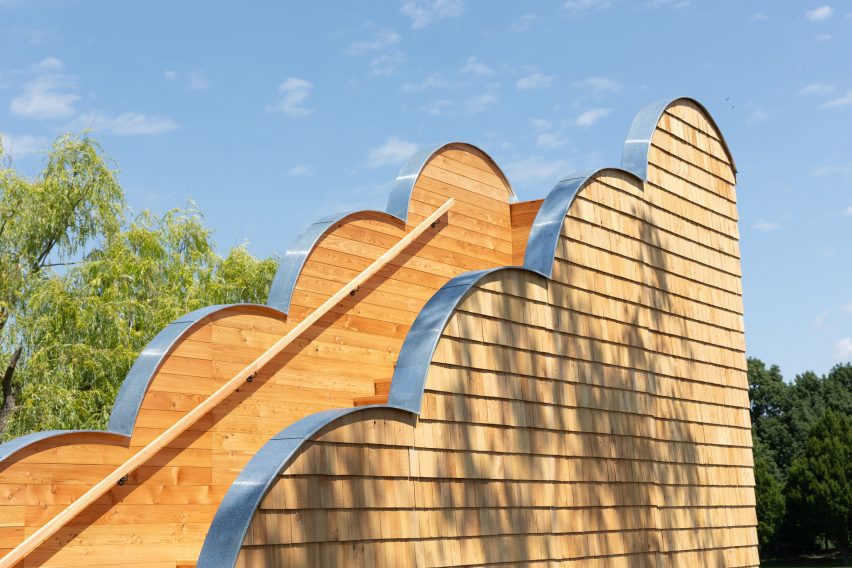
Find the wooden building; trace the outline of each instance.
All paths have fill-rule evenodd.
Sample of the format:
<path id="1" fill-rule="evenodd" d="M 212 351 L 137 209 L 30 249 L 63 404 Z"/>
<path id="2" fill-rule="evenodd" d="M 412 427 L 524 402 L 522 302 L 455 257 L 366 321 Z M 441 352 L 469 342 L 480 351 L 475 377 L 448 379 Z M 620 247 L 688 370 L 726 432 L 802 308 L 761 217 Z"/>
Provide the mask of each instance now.
<path id="1" fill-rule="evenodd" d="M 683 98 L 645 107 L 630 126 L 621 165 L 562 180 L 542 199 L 518 203 L 504 174 L 484 152 L 468 144 L 452 143 L 413 157 L 399 174 L 386 211 L 358 211 L 310 225 L 285 254 L 266 305 L 210 306 L 171 323 L 145 348 L 122 385 L 107 432 L 39 432 L 0 445 L 0 566 L 247 566 L 758 566 L 757 541 L 733 158 L 713 120 L 698 102 Z"/>

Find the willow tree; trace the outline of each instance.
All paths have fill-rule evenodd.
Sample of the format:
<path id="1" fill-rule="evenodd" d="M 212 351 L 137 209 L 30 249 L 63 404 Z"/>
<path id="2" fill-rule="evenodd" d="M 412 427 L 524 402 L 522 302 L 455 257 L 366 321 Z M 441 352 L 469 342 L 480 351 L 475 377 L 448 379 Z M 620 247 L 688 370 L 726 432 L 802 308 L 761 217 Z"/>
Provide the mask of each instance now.
<path id="1" fill-rule="evenodd" d="M 214 249 L 211 230 L 205 226 L 202 215 L 193 205 L 158 216 L 146 210 L 125 225 L 126 210 L 123 196 L 110 163 L 92 140 L 65 136 L 55 143 L 44 172 L 31 182 L 20 177 L 8 166 L 4 169 L 0 210 L 14 230 L 24 235 L 47 234 L 41 241 L 31 235 L 19 242 L 56 243 L 43 255 L 46 246 L 3 244 L 2 261 L 3 330 L 0 338 L 6 371 L 4 377 L 3 436 L 7 438 L 36 430 L 59 428 L 97 428 L 104 427 L 120 384 L 142 347 L 169 322 L 187 312 L 207 304 L 263 301 L 277 265 L 275 259 L 255 259 L 244 246 L 234 247 L 224 259 Z M 67 216 L 48 220 L 37 215 L 36 201 L 54 208 L 56 201 L 66 203 Z M 49 181 L 61 159 L 72 173 L 61 181 Z M 44 193 L 23 208 L 14 205 L 27 200 L 28 190 Z M 40 224 L 47 223 L 54 230 L 44 231 Z M 31 248 L 39 253 L 26 256 Z"/>

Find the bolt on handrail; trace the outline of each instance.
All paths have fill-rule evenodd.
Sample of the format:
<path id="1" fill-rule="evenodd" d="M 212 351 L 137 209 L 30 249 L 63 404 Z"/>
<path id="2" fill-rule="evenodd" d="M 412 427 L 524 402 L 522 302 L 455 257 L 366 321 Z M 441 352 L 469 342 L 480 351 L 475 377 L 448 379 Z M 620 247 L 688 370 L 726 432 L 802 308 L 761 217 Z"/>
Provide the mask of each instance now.
<path id="1" fill-rule="evenodd" d="M 364 283 L 398 255 L 419 236 L 436 223 L 454 204 L 455 200 L 451 198 L 415 227 L 394 245 L 310 314 L 268 349 L 198 405 L 114 470 L 103 479 L 19 544 L 0 560 L 0 568 L 9 568 L 18 563 L 96 500 L 118 484 L 122 484 L 128 475 L 142 465 L 230 395 L 241 385 L 255 377 L 258 371 L 347 296 L 356 291 Z"/>

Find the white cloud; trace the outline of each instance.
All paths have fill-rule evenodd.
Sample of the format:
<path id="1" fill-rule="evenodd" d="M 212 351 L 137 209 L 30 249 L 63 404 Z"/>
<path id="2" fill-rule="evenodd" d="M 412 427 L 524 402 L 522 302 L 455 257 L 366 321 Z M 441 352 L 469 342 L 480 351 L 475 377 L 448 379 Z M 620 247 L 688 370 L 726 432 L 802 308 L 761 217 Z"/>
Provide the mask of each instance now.
<path id="1" fill-rule="evenodd" d="M 404 54 L 399 50 L 381 55 L 373 59 L 370 64 L 370 73 L 377 76 L 387 76 L 393 74 L 398 66 L 404 63 L 406 59 Z"/>
<path id="2" fill-rule="evenodd" d="M 165 79 L 172 81 L 176 80 L 178 76 L 177 72 L 173 70 L 165 70 L 163 74 Z"/>
<path id="3" fill-rule="evenodd" d="M 648 0 L 645 4 L 646 7 L 657 9 L 658 8 L 671 8 L 678 9 L 687 7 L 691 5 L 691 0 Z"/>
<path id="4" fill-rule="evenodd" d="M 536 71 L 521 78 L 516 82 L 516 88 L 519 90 L 530 90 L 546 88 L 550 85 L 553 79 L 552 75 L 546 75 Z"/>
<path id="5" fill-rule="evenodd" d="M 848 91 L 845 95 L 831 100 L 823 104 L 821 108 L 830 108 L 847 106 L 852 105 L 852 91 Z"/>
<path id="6" fill-rule="evenodd" d="M 593 125 L 601 119 L 609 114 L 611 110 L 607 108 L 595 108 L 582 113 L 577 118 L 575 123 L 579 126 L 589 126 Z"/>
<path id="7" fill-rule="evenodd" d="M 761 12 L 757 12 L 751 17 L 750 21 L 767 21 L 769 18 L 765 13 Z"/>
<path id="8" fill-rule="evenodd" d="M 393 30 L 389 31 L 383 31 L 378 33 L 371 39 L 360 40 L 352 43 L 349 48 L 349 52 L 356 55 L 385 49 L 395 45 L 401 40 L 401 36 Z"/>
<path id="9" fill-rule="evenodd" d="M 819 329 L 824 327 L 826 319 L 829 315 L 828 310 L 824 310 L 814 319 L 812 323 L 812 327 Z"/>
<path id="10" fill-rule="evenodd" d="M 480 61 L 473 55 L 466 60 L 464 65 L 462 68 L 462 72 L 473 75 L 487 77 L 495 75 L 496 71 L 492 68 Z"/>
<path id="11" fill-rule="evenodd" d="M 178 128 L 178 124 L 169 118 L 158 115 L 149 115 L 133 112 L 124 113 L 113 117 L 99 112 L 93 112 L 82 115 L 78 121 L 83 127 L 98 131 L 107 132 L 118 135 L 148 135 L 164 133 Z"/>
<path id="12" fill-rule="evenodd" d="M 511 25 L 511 31 L 516 32 L 524 32 L 529 30 L 538 18 L 537 15 L 530 13 L 525 14 Z"/>
<path id="13" fill-rule="evenodd" d="M 189 75 L 189 82 L 188 87 L 193 90 L 206 90 L 209 86 L 209 82 L 203 72 L 199 70 L 193 70 Z"/>
<path id="14" fill-rule="evenodd" d="M 803 95 L 826 95 L 834 91 L 834 85 L 830 84 L 820 83 L 814 83 L 805 86 L 798 90 L 796 94 Z"/>
<path id="15" fill-rule="evenodd" d="M 563 8 L 571 13 L 576 15 L 581 13 L 606 9 L 610 7 L 612 3 L 611 0 L 566 0 L 563 4 Z"/>
<path id="16" fill-rule="evenodd" d="M 817 167 L 811 172 L 811 175 L 816 177 L 836 175 L 843 177 L 852 177 L 852 163 L 846 163 L 848 164 L 832 165 L 825 165 Z"/>
<path id="17" fill-rule="evenodd" d="M 530 156 L 530 157 L 508 162 L 505 168 L 508 178 L 515 184 L 526 185 L 530 185 L 543 182 L 555 182 L 569 171 L 569 164 L 563 160 L 550 160 L 537 156 Z"/>
<path id="18" fill-rule="evenodd" d="M 770 116 L 768 111 L 757 105 L 749 104 L 750 110 L 746 118 L 745 122 L 750 125 L 767 120 Z"/>
<path id="19" fill-rule="evenodd" d="M 49 139 L 28 134 L 13 136 L 6 133 L 0 132 L 0 143 L 2 143 L 4 154 L 10 155 L 14 158 L 18 159 L 22 159 L 44 149 L 48 148 L 50 144 Z"/>
<path id="20" fill-rule="evenodd" d="M 537 146 L 544 148 L 556 148 L 564 145 L 567 141 L 557 132 L 550 131 L 552 132 L 543 132 L 537 135 L 536 142 Z"/>
<path id="21" fill-rule="evenodd" d="M 534 128 L 538 130 L 546 130 L 550 128 L 552 124 L 548 121 L 540 118 L 531 118 L 530 121 L 530 125 Z"/>
<path id="22" fill-rule="evenodd" d="M 34 72 L 41 73 L 48 73 L 61 71 L 63 67 L 62 61 L 54 57 L 48 57 L 30 67 Z"/>
<path id="23" fill-rule="evenodd" d="M 462 0 L 412 0 L 404 4 L 401 8 L 401 12 L 412 20 L 412 27 L 416 29 L 422 28 L 439 21 L 450 18 L 458 17 L 464 12 L 464 6 Z"/>
<path id="24" fill-rule="evenodd" d="M 28 118 L 45 119 L 68 118 L 76 113 L 74 106 L 81 98 L 77 95 L 67 91 L 74 86 L 74 82 L 68 78 L 55 75 L 41 75 L 26 84 L 22 94 L 12 99 L 10 106 L 10 110 L 13 114 Z"/>
<path id="25" fill-rule="evenodd" d="M 488 110 L 494 106 L 499 100 L 497 96 L 490 92 L 486 92 L 479 95 L 472 96 L 466 99 L 459 101 L 447 99 L 439 99 L 432 101 L 419 109 L 431 115 L 438 116 L 467 115 L 477 114 Z"/>
<path id="26" fill-rule="evenodd" d="M 444 89 L 449 90 L 458 87 L 457 83 L 445 79 L 439 74 L 435 73 L 418 83 L 405 83 L 400 88 L 401 92 L 410 93 L 433 89 Z"/>
<path id="27" fill-rule="evenodd" d="M 806 18 L 812 21 L 824 21 L 832 17 L 834 11 L 832 7 L 828 5 L 824 5 L 809 11 L 805 13 Z"/>
<path id="28" fill-rule="evenodd" d="M 852 206 L 850 206 L 844 211 L 844 215 L 852 216 Z"/>
<path id="29" fill-rule="evenodd" d="M 289 77 L 279 85 L 277 91 L 281 97 L 276 102 L 268 106 L 267 110 L 271 112 L 279 112 L 291 116 L 303 116 L 314 112 L 302 105 L 310 95 L 313 88 L 313 84 L 306 80 L 294 77 Z"/>
<path id="30" fill-rule="evenodd" d="M 498 97 L 492 93 L 484 93 L 479 95 L 473 96 L 462 102 L 462 110 L 464 114 L 476 114 L 490 109 L 498 101 Z"/>
<path id="31" fill-rule="evenodd" d="M 300 164 L 293 167 L 288 171 L 288 175 L 293 176 L 299 176 L 306 175 L 310 173 L 312 169 L 309 164 Z"/>
<path id="32" fill-rule="evenodd" d="M 581 81 L 576 81 L 572 83 L 572 87 L 586 89 L 592 91 L 593 93 L 612 92 L 616 92 L 621 89 L 621 85 L 614 80 L 605 77 L 597 76 L 593 76 Z"/>
<path id="33" fill-rule="evenodd" d="M 848 337 L 845 337 L 836 342 L 834 346 L 834 357 L 836 361 L 848 360 L 852 355 L 852 338 Z"/>
<path id="34" fill-rule="evenodd" d="M 368 153 L 367 164 L 369 168 L 375 168 L 390 164 L 397 164 L 411 157 L 417 150 L 417 145 L 409 141 L 393 137 L 381 146 L 370 148 Z"/>
<path id="35" fill-rule="evenodd" d="M 852 303 L 844 304 L 841 308 L 842 311 L 848 314 L 852 315 Z"/>
<path id="36" fill-rule="evenodd" d="M 832 34 L 824 33 L 825 34 L 820 34 L 816 36 L 815 35 L 814 41 L 819 42 L 826 42 L 832 40 L 834 36 Z"/>
<path id="37" fill-rule="evenodd" d="M 757 230 L 764 232 L 768 232 L 778 230 L 782 226 L 780 222 L 773 222 L 762 219 L 758 219 L 755 223 L 753 227 Z"/>

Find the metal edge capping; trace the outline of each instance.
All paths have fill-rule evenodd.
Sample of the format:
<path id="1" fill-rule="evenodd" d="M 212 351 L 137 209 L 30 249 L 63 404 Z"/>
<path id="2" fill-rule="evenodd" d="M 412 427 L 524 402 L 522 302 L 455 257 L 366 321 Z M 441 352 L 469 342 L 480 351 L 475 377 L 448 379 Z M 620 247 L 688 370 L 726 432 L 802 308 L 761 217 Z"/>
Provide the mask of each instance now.
<path id="1" fill-rule="evenodd" d="M 476 146 L 462 142 L 449 142 L 432 148 L 419 151 L 402 166 L 389 196 L 385 211 L 368 210 L 350 211 L 328 216 L 309 225 L 294 241 L 284 253 L 270 289 L 266 304 L 286 314 L 289 312 L 297 280 L 311 252 L 327 231 L 337 223 L 352 215 L 365 213 L 388 217 L 391 221 L 396 220 L 406 223 L 408 219 L 409 206 L 412 190 L 423 169 L 432 158 L 444 149 L 451 146 L 461 146 L 468 147 L 482 154 L 504 181 L 510 192 L 510 202 L 517 201 L 514 191 L 506 176 L 488 153 Z"/>
<path id="2" fill-rule="evenodd" d="M 327 411 L 308 416 L 285 429 L 263 446 L 242 471 L 225 496 L 205 539 L 198 563 L 198 568 L 216 568 L 222 566 L 234 566 L 255 510 L 277 475 L 283 470 L 304 442 L 311 436 L 343 416 L 369 408 L 393 408 L 419 415 L 428 369 L 442 332 L 455 308 L 474 285 L 487 276 L 508 270 L 529 272 L 550 280 L 561 227 L 571 205 L 588 180 L 597 173 L 607 170 L 619 171 L 635 177 L 642 183 L 647 179 L 647 154 L 653 132 L 664 110 L 679 100 L 689 100 L 698 105 L 718 132 L 718 128 L 709 113 L 700 103 L 690 98 L 677 98 L 665 103 L 654 103 L 643 108 L 635 118 L 625 142 L 621 168 L 615 167 L 601 168 L 591 173 L 566 177 L 549 192 L 533 222 L 522 267 L 500 267 L 461 274 L 448 282 L 432 296 L 415 319 L 403 343 L 392 380 L 387 405 L 376 405 Z M 640 155 L 644 163 L 633 161 Z M 722 138 L 726 152 L 730 153 Z"/>
<path id="3" fill-rule="evenodd" d="M 669 107 L 681 101 L 688 101 L 699 107 L 705 117 L 717 133 L 722 146 L 727 155 L 734 173 L 737 171 L 733 156 L 727 143 L 715 120 L 703 104 L 691 97 L 677 97 L 677 98 L 651 103 L 642 108 L 636 115 L 629 129 L 628 134 L 623 146 L 621 161 L 621 168 L 632 173 L 644 181 L 647 181 L 648 152 L 650 148 L 652 136 L 664 113 Z"/>
<path id="4" fill-rule="evenodd" d="M 197 323 L 205 318 L 218 312 L 237 307 L 251 307 L 283 317 L 282 313 L 268 306 L 257 304 L 225 304 L 208 306 L 191 312 L 175 320 L 162 329 L 145 347 L 135 361 L 122 383 L 113 406 L 106 430 L 52 430 L 32 433 L 12 439 L 0 445 L 0 464 L 17 452 L 37 442 L 66 435 L 81 433 L 97 433 L 115 436 L 119 439 L 130 439 L 141 405 L 150 383 L 164 359 L 180 339 Z"/>
<path id="5" fill-rule="evenodd" d="M 235 565 L 254 512 L 282 469 L 296 455 L 302 444 L 320 431 L 345 416 L 378 408 L 398 410 L 410 415 L 409 409 L 383 405 L 366 406 L 328 410 L 309 415 L 292 424 L 270 439 L 251 459 L 242 470 L 229 489 L 216 513 L 206 537 L 197 562 L 198 567 L 218 568 Z"/>

